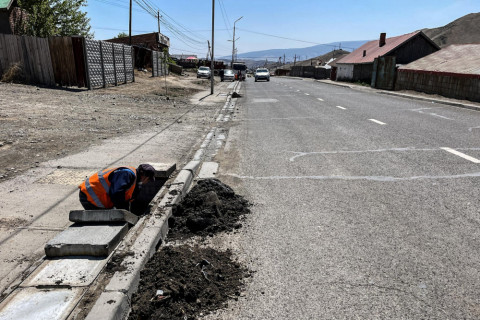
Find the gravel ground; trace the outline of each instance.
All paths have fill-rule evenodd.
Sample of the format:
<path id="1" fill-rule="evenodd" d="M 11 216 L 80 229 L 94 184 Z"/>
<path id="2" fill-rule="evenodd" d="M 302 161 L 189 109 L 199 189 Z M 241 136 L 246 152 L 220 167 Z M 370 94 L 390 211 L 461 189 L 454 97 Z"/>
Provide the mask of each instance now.
<path id="1" fill-rule="evenodd" d="M 186 76 L 170 75 L 166 78 L 152 78 L 149 73 L 136 72 L 136 83 L 90 91 L 73 88 L 47 88 L 18 84 L 0 83 L 0 167 L 0 181 L 9 179 L 43 162 L 75 153 L 108 138 L 136 131 L 146 127 L 158 126 L 170 123 L 192 107 L 189 103 L 190 96 L 209 87 L 210 80 L 198 80 L 193 73 Z M 168 96 L 166 96 L 165 84 L 167 84 Z"/>

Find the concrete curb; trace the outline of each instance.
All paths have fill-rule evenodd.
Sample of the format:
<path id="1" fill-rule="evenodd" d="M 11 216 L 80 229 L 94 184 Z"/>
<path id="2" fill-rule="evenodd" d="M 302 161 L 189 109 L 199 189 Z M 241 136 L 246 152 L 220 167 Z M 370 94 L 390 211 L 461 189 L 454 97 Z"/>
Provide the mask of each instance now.
<path id="1" fill-rule="evenodd" d="M 104 292 L 99 298 L 96 303 L 94 307 L 85 319 L 88 320 L 116 320 L 125 319 L 128 315 L 130 307 L 129 300 L 125 294 L 118 292 Z"/>
<path id="2" fill-rule="evenodd" d="M 143 218 L 135 225 L 120 245 L 116 252 L 125 254 L 122 264 L 127 270 L 116 271 L 88 314 L 85 320 L 110 319 L 126 319 L 130 311 L 131 305 L 131 297 L 138 287 L 140 279 L 140 272 L 164 240 L 168 232 L 168 220 L 172 214 L 172 206 L 180 202 L 186 195 L 194 182 L 202 162 L 202 158 L 206 148 L 213 138 L 216 128 L 213 128 L 206 136 L 200 148 L 195 154 L 194 159 L 185 165 L 180 171 L 174 181 L 168 186 L 163 186 L 151 202 L 160 200 L 159 206 L 153 208 L 151 216 L 147 219 Z M 222 110 L 224 110 L 232 100 L 230 94 Z M 233 92 L 237 91 L 238 83 L 233 87 Z"/>

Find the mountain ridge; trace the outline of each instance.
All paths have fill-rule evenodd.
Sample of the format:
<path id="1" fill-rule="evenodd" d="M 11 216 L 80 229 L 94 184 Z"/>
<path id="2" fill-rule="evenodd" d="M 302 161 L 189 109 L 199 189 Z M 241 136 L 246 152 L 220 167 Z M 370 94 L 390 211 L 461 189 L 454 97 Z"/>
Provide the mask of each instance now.
<path id="1" fill-rule="evenodd" d="M 296 56 L 298 61 L 311 59 L 325 54 L 335 49 L 341 48 L 350 51 L 358 48 L 367 42 L 374 40 L 347 41 L 327 43 L 303 48 L 273 49 L 245 52 L 238 54 L 236 59 L 243 60 L 262 60 L 277 61 L 281 57 L 283 62 L 284 54 L 286 62 L 290 62 L 294 61 Z M 452 44 L 480 43 L 480 13 L 470 13 L 455 20 L 443 26 L 435 28 L 425 28 L 417 31 L 421 31 L 441 47 L 445 47 Z M 219 59 L 231 60 L 231 56 L 224 56 Z"/>

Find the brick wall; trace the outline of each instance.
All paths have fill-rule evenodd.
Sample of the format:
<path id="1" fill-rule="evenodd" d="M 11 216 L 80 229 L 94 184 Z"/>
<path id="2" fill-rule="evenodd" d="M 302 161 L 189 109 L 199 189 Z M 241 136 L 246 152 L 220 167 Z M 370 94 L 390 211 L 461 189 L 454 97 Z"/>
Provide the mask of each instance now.
<path id="1" fill-rule="evenodd" d="M 465 100 L 480 102 L 480 75 L 468 74 L 460 74 L 433 72 L 425 72 L 414 70 L 405 70 L 399 69 L 395 86 L 395 90 L 413 90 L 432 94 L 436 94 L 451 98 Z"/>

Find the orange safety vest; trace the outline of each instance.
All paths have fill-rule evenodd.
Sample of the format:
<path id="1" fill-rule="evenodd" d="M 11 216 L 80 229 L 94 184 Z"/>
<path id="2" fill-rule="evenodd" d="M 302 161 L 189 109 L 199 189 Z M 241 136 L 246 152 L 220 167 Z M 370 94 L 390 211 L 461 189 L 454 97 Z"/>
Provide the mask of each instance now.
<path id="1" fill-rule="evenodd" d="M 132 197 L 136 184 L 136 169 L 132 167 L 126 166 L 124 167 L 109 168 L 98 172 L 87 178 L 79 187 L 81 191 L 85 194 L 89 202 L 98 207 L 107 209 L 115 207 L 109 196 L 109 191 L 111 184 L 108 178 L 111 173 L 118 169 L 122 168 L 126 168 L 131 170 L 135 175 L 135 180 L 131 187 L 125 192 L 125 201 L 131 201 Z"/>

